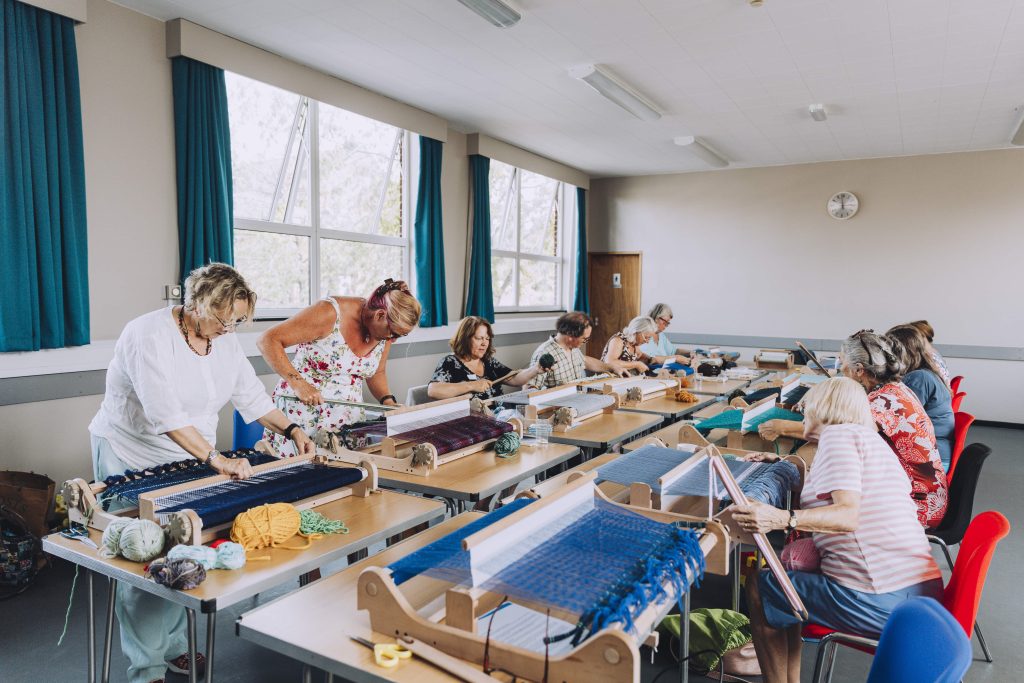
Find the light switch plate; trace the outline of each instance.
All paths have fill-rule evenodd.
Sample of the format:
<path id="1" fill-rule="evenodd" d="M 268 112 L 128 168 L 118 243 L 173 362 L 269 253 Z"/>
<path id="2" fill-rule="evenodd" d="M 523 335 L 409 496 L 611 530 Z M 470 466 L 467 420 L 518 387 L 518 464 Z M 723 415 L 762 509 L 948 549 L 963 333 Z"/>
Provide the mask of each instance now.
<path id="1" fill-rule="evenodd" d="M 621 277 L 621 273 L 613 273 L 612 278 L 612 288 L 622 288 Z"/>

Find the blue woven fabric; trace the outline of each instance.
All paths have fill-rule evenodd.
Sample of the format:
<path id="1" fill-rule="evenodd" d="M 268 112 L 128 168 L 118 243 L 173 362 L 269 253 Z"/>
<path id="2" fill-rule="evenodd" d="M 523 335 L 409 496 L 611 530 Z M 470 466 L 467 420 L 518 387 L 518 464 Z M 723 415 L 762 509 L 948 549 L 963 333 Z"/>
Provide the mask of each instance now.
<path id="1" fill-rule="evenodd" d="M 706 419 L 695 425 L 698 430 L 705 435 L 714 429 L 740 430 L 742 426 L 743 411 L 739 409 L 731 409 Z M 755 431 L 759 425 L 770 420 L 777 419 L 795 421 L 803 421 L 803 414 L 776 407 L 767 410 L 749 422 L 747 426 L 748 431 Z"/>

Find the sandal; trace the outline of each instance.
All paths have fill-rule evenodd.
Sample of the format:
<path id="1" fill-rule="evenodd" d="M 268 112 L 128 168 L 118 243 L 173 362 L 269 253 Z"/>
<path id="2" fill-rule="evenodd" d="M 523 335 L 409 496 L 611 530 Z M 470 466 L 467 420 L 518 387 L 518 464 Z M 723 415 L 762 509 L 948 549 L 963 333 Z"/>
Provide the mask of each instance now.
<path id="1" fill-rule="evenodd" d="M 167 660 L 166 664 L 171 671 L 180 674 L 188 675 L 189 671 L 189 654 L 185 653 L 171 660 Z M 205 656 L 201 653 L 196 653 L 196 662 L 197 676 L 201 676 L 205 673 L 206 663 Z"/>

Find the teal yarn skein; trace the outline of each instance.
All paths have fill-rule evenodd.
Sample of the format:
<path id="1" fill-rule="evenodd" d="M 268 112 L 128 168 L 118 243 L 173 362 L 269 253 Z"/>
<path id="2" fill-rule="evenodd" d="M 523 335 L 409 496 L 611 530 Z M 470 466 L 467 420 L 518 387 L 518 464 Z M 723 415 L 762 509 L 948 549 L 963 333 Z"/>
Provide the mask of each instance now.
<path id="1" fill-rule="evenodd" d="M 506 432 L 497 439 L 494 446 L 495 452 L 498 457 L 507 458 L 516 455 L 521 445 L 521 440 L 519 436 L 516 432 Z"/>

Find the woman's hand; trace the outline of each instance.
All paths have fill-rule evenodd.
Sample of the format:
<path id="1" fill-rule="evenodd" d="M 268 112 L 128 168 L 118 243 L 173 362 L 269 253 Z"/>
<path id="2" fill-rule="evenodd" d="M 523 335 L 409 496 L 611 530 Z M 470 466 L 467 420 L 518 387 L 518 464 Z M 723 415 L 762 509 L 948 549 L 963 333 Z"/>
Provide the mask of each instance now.
<path id="1" fill-rule="evenodd" d="M 229 458 L 221 456 L 213 459 L 209 464 L 212 469 L 219 474 L 230 476 L 233 479 L 247 479 L 251 477 L 253 473 L 252 467 L 248 460 L 244 458 Z"/>
<path id="2" fill-rule="evenodd" d="M 765 452 L 755 452 L 744 456 L 742 460 L 746 461 L 761 462 L 768 462 L 766 463 L 776 462 L 782 458 L 779 455 Z"/>
<path id="3" fill-rule="evenodd" d="M 483 378 L 482 378 L 467 383 L 472 391 L 475 393 L 484 393 L 490 390 L 492 386 L 492 382 Z"/>
<path id="4" fill-rule="evenodd" d="M 609 361 L 608 363 L 611 373 L 623 377 L 630 377 L 629 365 L 621 361 Z"/>
<path id="5" fill-rule="evenodd" d="M 759 435 L 766 440 L 773 441 L 784 435 L 783 426 L 784 420 L 773 419 L 760 424 L 758 428 Z"/>
<path id="6" fill-rule="evenodd" d="M 301 380 L 288 380 L 289 384 L 295 393 L 298 399 L 303 403 L 310 406 L 322 404 L 323 400 L 322 393 L 306 381 Z"/>
<path id="7" fill-rule="evenodd" d="M 634 361 L 630 363 L 631 367 L 641 373 L 646 373 L 649 369 L 648 365 L 647 365 L 641 361 Z"/>
<path id="8" fill-rule="evenodd" d="M 316 447 L 314 442 L 309 437 L 301 428 L 292 430 L 292 440 L 295 446 L 296 455 L 315 455 L 316 451 Z"/>
<path id="9" fill-rule="evenodd" d="M 743 530 L 752 533 L 766 533 L 778 529 L 782 529 L 787 526 L 789 519 L 789 512 L 757 501 L 751 501 L 746 505 L 733 505 L 732 510 L 732 517 Z"/>

